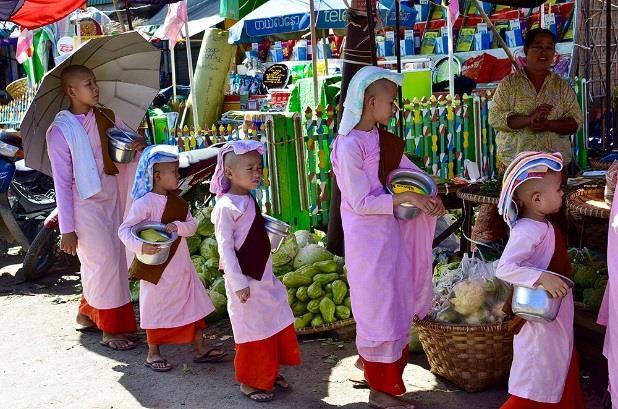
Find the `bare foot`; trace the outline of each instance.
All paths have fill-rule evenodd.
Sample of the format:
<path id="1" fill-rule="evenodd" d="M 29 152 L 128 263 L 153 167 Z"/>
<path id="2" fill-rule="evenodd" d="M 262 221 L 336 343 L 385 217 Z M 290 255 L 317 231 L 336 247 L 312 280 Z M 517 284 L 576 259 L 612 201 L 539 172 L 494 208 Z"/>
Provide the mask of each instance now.
<path id="1" fill-rule="evenodd" d="M 369 406 L 376 409 L 414 409 L 415 406 L 395 396 L 381 392 L 371 389 L 369 396 Z"/>
<path id="2" fill-rule="evenodd" d="M 104 332 L 100 344 L 114 350 L 123 351 L 134 349 L 137 345 L 122 334 L 110 334 Z"/>
<path id="3" fill-rule="evenodd" d="M 244 384 L 240 384 L 240 392 L 248 398 L 256 402 L 266 402 L 271 401 L 274 397 L 274 393 L 271 391 L 267 391 L 259 390 Z"/>
<path id="4" fill-rule="evenodd" d="M 83 328 L 96 328 L 96 324 L 87 316 L 83 314 L 79 313 L 76 317 L 76 323 L 82 327 Z"/>

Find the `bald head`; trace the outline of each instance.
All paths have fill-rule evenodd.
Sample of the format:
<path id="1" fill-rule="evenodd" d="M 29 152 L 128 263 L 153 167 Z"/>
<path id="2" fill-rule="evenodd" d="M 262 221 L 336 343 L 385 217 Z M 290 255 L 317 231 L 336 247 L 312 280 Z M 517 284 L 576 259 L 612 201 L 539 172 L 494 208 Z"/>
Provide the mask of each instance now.
<path id="1" fill-rule="evenodd" d="M 515 191 L 515 197 L 518 207 L 523 208 L 534 206 L 534 202 L 544 198 L 543 196 L 550 195 L 560 189 L 562 180 L 562 173 L 549 170 L 542 179 L 530 179 L 523 182 Z"/>
<path id="2" fill-rule="evenodd" d="M 61 77 L 62 87 L 66 94 L 69 87 L 72 87 L 75 83 L 77 81 L 83 80 L 94 76 L 93 72 L 88 68 L 82 65 L 71 65 L 62 70 Z"/>
<path id="3" fill-rule="evenodd" d="M 372 83 L 366 88 L 364 97 L 366 102 L 369 98 L 383 95 L 389 97 L 392 95 L 397 95 L 397 91 L 398 87 L 395 83 L 386 79 L 381 79 Z"/>

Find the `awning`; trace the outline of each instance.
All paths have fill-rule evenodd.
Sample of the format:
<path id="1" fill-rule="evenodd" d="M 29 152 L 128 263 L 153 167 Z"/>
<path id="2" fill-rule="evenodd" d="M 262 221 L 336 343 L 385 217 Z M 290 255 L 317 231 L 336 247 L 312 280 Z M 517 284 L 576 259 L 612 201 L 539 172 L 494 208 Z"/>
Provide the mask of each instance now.
<path id="1" fill-rule="evenodd" d="M 223 19 L 219 14 L 219 0 L 188 0 L 188 14 L 189 20 L 188 24 L 189 28 L 189 35 L 193 36 L 200 33 L 209 28 L 223 21 Z M 147 21 L 146 25 L 154 25 L 159 26 L 164 23 L 167 12 L 167 7 L 163 7 L 160 11 Z"/>

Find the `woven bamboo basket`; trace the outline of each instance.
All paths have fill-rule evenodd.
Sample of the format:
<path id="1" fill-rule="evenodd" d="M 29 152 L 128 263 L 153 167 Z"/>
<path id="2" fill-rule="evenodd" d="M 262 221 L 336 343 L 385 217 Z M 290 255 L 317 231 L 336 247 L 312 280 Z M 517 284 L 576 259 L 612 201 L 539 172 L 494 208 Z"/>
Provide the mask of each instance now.
<path id="1" fill-rule="evenodd" d="M 351 325 L 355 325 L 355 322 L 353 318 L 348 318 L 350 319 L 337 321 L 329 324 L 325 324 L 320 326 L 297 329 L 296 332 L 297 335 L 309 335 L 327 332 L 346 327 Z"/>
<path id="2" fill-rule="evenodd" d="M 497 205 L 499 201 L 499 197 L 484 196 L 480 194 L 480 185 L 470 185 L 470 186 L 462 188 L 457 191 L 457 195 L 460 199 L 474 203 L 479 204 L 484 204 Z"/>
<path id="3" fill-rule="evenodd" d="M 607 170 L 611 167 L 612 162 L 603 161 L 602 158 L 590 158 L 589 161 L 591 167 L 596 170 Z"/>
<path id="4" fill-rule="evenodd" d="M 27 78 L 21 78 L 15 81 L 14 81 L 7 85 L 6 90 L 13 99 L 18 99 L 26 93 L 27 87 Z"/>
<path id="5" fill-rule="evenodd" d="M 462 325 L 442 323 L 425 319 L 421 320 L 415 319 L 414 325 L 418 332 L 423 349 L 427 356 L 432 372 L 448 380 L 468 392 L 477 392 L 496 385 L 500 385 L 507 382 L 513 355 L 513 335 L 508 329 L 508 322 L 486 325 Z"/>

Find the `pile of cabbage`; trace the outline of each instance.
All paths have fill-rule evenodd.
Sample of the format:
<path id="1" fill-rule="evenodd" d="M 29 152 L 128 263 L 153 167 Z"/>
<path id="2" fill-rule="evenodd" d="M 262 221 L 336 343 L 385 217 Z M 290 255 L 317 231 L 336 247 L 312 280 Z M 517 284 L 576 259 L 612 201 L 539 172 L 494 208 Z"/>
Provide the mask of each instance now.
<path id="1" fill-rule="evenodd" d="M 466 256 L 461 262 L 447 264 L 443 263 L 438 263 L 434 270 L 433 284 L 434 292 L 431 310 L 428 317 L 434 320 L 445 323 L 474 325 L 491 324 L 499 322 L 506 318 L 503 308 L 510 294 L 510 285 L 495 277 L 495 270 L 498 262 L 487 262 L 479 258 Z"/>
<path id="2" fill-rule="evenodd" d="M 593 311 L 599 311 L 608 280 L 608 272 L 605 257 L 594 255 L 586 248 L 581 249 L 573 248 L 568 251 L 572 266 L 572 277 L 575 284 L 574 293 L 574 298 L 578 301 L 583 302 L 587 308 Z"/>

